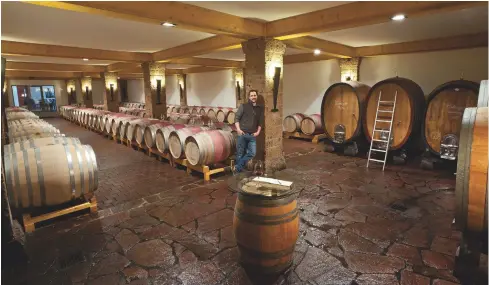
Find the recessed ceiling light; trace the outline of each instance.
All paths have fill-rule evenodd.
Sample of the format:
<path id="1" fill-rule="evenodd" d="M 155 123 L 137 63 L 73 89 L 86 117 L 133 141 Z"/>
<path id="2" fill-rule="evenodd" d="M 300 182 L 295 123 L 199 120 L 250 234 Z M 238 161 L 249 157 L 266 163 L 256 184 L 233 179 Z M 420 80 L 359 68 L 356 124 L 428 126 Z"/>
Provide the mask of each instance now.
<path id="1" fill-rule="evenodd" d="M 397 21 L 401 21 L 405 19 L 407 17 L 403 14 L 396 14 L 398 15 L 393 15 L 395 16 L 391 17 L 392 20 Z"/>
<path id="2" fill-rule="evenodd" d="M 88 61 L 90 59 L 86 58 L 83 58 L 83 61 Z"/>
<path id="3" fill-rule="evenodd" d="M 166 22 L 162 23 L 163 26 L 168 27 L 173 27 L 176 25 L 174 24 L 169 22 Z"/>
<path id="4" fill-rule="evenodd" d="M 315 49 L 314 51 L 314 55 L 318 55 L 322 52 L 318 49 Z"/>

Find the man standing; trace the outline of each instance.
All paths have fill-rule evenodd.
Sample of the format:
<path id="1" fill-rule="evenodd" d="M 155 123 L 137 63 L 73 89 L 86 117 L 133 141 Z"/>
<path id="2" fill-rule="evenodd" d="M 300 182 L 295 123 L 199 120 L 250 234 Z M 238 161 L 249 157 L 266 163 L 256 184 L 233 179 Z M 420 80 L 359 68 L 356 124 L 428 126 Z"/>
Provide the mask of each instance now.
<path id="1" fill-rule="evenodd" d="M 247 162 L 253 158 L 256 154 L 256 137 L 260 134 L 263 123 L 263 107 L 257 104 L 258 94 L 257 90 L 250 90 L 248 103 L 244 104 L 241 104 L 236 114 L 235 124 L 238 135 L 237 141 L 236 162 L 234 172 L 237 173 L 241 172 L 245 167 Z"/>

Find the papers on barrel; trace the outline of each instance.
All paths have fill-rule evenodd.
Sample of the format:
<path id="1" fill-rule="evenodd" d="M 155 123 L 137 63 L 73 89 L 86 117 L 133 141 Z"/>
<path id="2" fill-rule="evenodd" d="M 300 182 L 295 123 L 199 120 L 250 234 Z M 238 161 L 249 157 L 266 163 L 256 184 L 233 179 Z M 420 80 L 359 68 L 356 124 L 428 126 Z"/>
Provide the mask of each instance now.
<path id="1" fill-rule="evenodd" d="M 244 183 L 242 187 L 242 191 L 249 193 L 254 194 L 271 197 L 272 196 L 280 196 L 284 194 L 292 188 L 293 182 L 289 181 L 274 179 L 275 178 L 260 177 L 256 177 Z"/>

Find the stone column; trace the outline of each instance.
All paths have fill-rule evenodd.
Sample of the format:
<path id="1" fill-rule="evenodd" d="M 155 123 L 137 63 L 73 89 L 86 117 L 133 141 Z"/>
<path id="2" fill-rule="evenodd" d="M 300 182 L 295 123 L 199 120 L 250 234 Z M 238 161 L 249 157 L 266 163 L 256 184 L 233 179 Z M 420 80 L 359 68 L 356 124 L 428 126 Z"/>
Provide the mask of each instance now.
<path id="1" fill-rule="evenodd" d="M 182 106 L 186 106 L 188 105 L 187 100 L 187 84 L 186 77 L 187 79 L 187 74 L 178 74 L 177 77 L 177 82 L 179 87 L 180 101 L 180 105 Z"/>
<path id="2" fill-rule="evenodd" d="M 233 74 L 232 76 L 235 89 L 236 103 L 236 108 L 238 108 L 242 103 L 246 103 L 247 101 L 247 94 L 245 93 L 244 80 L 244 70 L 241 68 L 237 68 L 233 69 Z"/>
<path id="3" fill-rule="evenodd" d="M 74 79 L 70 79 L 66 81 L 66 89 L 68 96 L 68 105 L 71 105 L 77 103 L 76 96 L 76 80 Z"/>
<path id="4" fill-rule="evenodd" d="M 264 161 L 265 173 L 272 173 L 278 170 L 284 169 L 286 165 L 283 150 L 282 134 L 283 106 L 283 56 L 285 52 L 286 45 L 280 41 L 273 39 L 258 38 L 242 43 L 242 48 L 245 55 L 245 59 L 246 67 L 244 71 L 245 89 L 245 97 L 251 89 L 257 90 L 259 96 L 258 103 L 264 105 L 264 127 L 260 135 L 257 140 L 257 152 L 256 159 Z M 274 76 L 280 72 L 278 79 L 276 110 L 274 110 Z"/>
<path id="5" fill-rule="evenodd" d="M 119 93 L 118 82 L 117 78 L 118 76 L 116 72 L 105 72 L 100 74 L 103 81 L 104 89 L 103 99 L 104 109 L 113 112 L 119 112 L 119 106 L 120 98 Z"/>
<path id="6" fill-rule="evenodd" d="M 145 96 L 145 106 L 146 110 L 151 117 L 160 119 L 161 117 L 166 118 L 167 114 L 166 109 L 166 95 L 165 72 L 165 64 L 156 62 L 144 62 L 142 65 L 144 86 Z"/>
<path id="7" fill-rule="evenodd" d="M 341 80 L 342 82 L 351 81 L 358 81 L 359 79 L 359 68 L 361 60 L 361 58 L 350 58 L 346 59 L 339 59 L 340 68 L 341 76 Z"/>
<path id="8" fill-rule="evenodd" d="M 81 79 L 81 88 L 83 99 L 83 104 L 84 104 L 86 108 L 93 108 L 92 86 L 92 79 L 89 77 L 84 77 L 82 78 Z"/>

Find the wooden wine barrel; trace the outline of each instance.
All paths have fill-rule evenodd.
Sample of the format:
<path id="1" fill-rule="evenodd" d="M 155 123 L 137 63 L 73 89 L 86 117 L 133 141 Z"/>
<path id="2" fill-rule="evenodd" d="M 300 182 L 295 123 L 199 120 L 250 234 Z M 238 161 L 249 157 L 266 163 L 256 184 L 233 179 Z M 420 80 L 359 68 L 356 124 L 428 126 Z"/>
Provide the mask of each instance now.
<path id="1" fill-rule="evenodd" d="M 432 91 L 428 97 L 427 102 L 427 107 L 424 120 L 422 137 L 426 148 L 432 153 L 438 156 L 441 156 L 441 143 L 447 144 L 451 140 L 455 140 L 457 145 L 460 139 L 460 132 L 464 108 L 475 107 L 477 103 L 479 83 L 463 80 L 457 80 L 448 82 L 439 86 Z M 457 152 L 456 152 L 449 157 L 457 158 Z M 446 152 L 443 156 L 447 156 Z"/>
<path id="2" fill-rule="evenodd" d="M 214 128 L 218 130 L 228 131 L 229 132 L 236 133 L 237 131 L 237 129 L 235 125 L 234 124 L 222 123 L 218 122 L 213 124 L 213 128 L 212 129 Z"/>
<path id="3" fill-rule="evenodd" d="M 198 108 L 194 106 L 194 107 L 191 108 L 191 114 L 198 114 L 199 113 L 199 109 Z"/>
<path id="4" fill-rule="evenodd" d="M 14 126 L 29 125 L 34 124 L 47 123 L 42 119 L 21 119 L 19 120 L 9 121 L 8 124 L 9 128 Z"/>
<path id="5" fill-rule="evenodd" d="M 190 108 L 187 106 L 182 106 L 180 112 L 183 114 L 190 114 L 191 112 L 190 113 Z"/>
<path id="6" fill-rule="evenodd" d="M 207 165 L 223 161 L 233 154 L 236 148 L 236 141 L 231 132 L 219 130 L 211 130 L 207 131 L 204 131 L 188 137 L 185 141 L 185 155 L 188 161 L 192 165 Z"/>
<path id="7" fill-rule="evenodd" d="M 300 131 L 300 128 L 302 120 L 306 117 L 304 114 L 300 113 L 294 113 L 294 114 L 286 116 L 284 119 L 283 123 L 284 129 L 287 132 L 293 133 L 294 132 Z"/>
<path id="8" fill-rule="evenodd" d="M 168 139 L 168 145 L 171 155 L 175 158 L 185 158 L 185 141 L 188 136 L 207 130 L 209 128 L 197 126 L 192 127 L 188 127 L 177 130 L 171 132 Z"/>
<path id="9" fill-rule="evenodd" d="M 190 125 L 201 126 L 205 126 L 209 125 L 212 121 L 207 115 L 191 115 L 188 121 L 189 126 Z"/>
<path id="10" fill-rule="evenodd" d="M 244 267 L 267 274 L 272 274 L 279 273 L 291 266 L 293 259 L 293 254 L 299 233 L 299 212 L 295 195 L 285 194 L 282 196 L 273 196 L 269 197 L 264 195 L 247 193 L 240 191 L 236 201 L 233 219 L 233 231 L 240 255 L 240 262 Z"/>
<path id="11" fill-rule="evenodd" d="M 43 138 L 37 138 L 9 144 L 4 146 L 4 153 L 10 153 L 22 151 L 25 149 L 30 148 L 40 147 L 48 145 L 61 144 L 81 144 L 79 138 L 69 137 L 45 137 Z"/>
<path id="12" fill-rule="evenodd" d="M 171 123 L 166 121 L 159 121 L 158 123 L 147 126 L 144 131 L 144 141 L 147 147 L 152 149 L 155 145 L 156 138 L 156 134 L 157 130 L 161 128 L 166 126 L 171 125 Z"/>
<path id="13" fill-rule="evenodd" d="M 117 118 L 112 125 L 111 133 L 113 136 L 118 135 L 119 135 L 121 139 L 125 138 L 126 134 L 127 127 L 129 122 L 135 120 L 140 119 L 140 118 L 135 116 L 129 115 L 129 116 Z"/>
<path id="14" fill-rule="evenodd" d="M 169 136 L 172 131 L 181 129 L 187 127 L 187 125 L 183 124 L 173 124 L 161 128 L 156 131 L 155 140 L 156 145 L 158 150 L 163 153 L 167 152 L 169 149 Z"/>
<path id="15" fill-rule="evenodd" d="M 331 85 L 326 91 L 323 97 L 321 107 L 321 120 L 324 132 L 330 141 L 339 144 L 349 143 L 361 137 L 362 133 L 362 128 L 361 123 L 364 117 L 364 108 L 365 100 L 371 87 L 360 82 L 352 81 L 348 82 L 342 82 Z"/>
<path id="16" fill-rule="evenodd" d="M 133 119 L 128 119 L 123 121 L 125 122 L 121 122 L 119 131 L 120 137 L 121 138 L 125 138 L 129 141 L 132 141 L 134 133 L 134 127 L 136 123 L 141 122 L 145 119 L 138 117 L 134 117 Z"/>
<path id="17" fill-rule="evenodd" d="M 484 234 L 487 237 L 488 230 L 487 225 L 487 193 L 488 171 L 488 107 L 480 107 L 478 108 L 466 108 L 463 115 L 460 136 L 460 141 L 457 166 L 455 195 L 456 197 L 456 205 L 455 218 L 456 226 L 459 230 Z"/>
<path id="18" fill-rule="evenodd" d="M 323 131 L 322 123 L 321 114 L 313 114 L 304 118 L 301 123 L 301 132 L 307 135 L 313 135 L 322 133 Z"/>
<path id="19" fill-rule="evenodd" d="M 161 122 L 160 120 L 156 119 L 151 119 L 147 118 L 143 121 L 141 122 L 136 124 L 135 127 L 134 135 L 135 139 L 138 144 L 142 145 L 144 141 L 144 132 L 147 127 L 151 125 L 158 124 Z"/>
<path id="20" fill-rule="evenodd" d="M 212 108 L 212 107 L 208 109 L 207 111 L 207 115 L 212 121 L 212 119 L 216 119 L 216 112 L 215 108 Z"/>
<path id="21" fill-rule="evenodd" d="M 232 112 L 233 112 L 234 109 L 232 108 L 218 108 L 216 115 L 217 122 L 227 122 L 228 120 L 228 114 Z"/>
<path id="22" fill-rule="evenodd" d="M 25 136 L 29 136 L 37 134 L 45 133 L 48 134 L 59 134 L 60 132 L 58 129 L 52 126 L 40 125 L 36 125 L 38 126 L 26 127 L 27 128 L 10 129 L 8 134 L 11 139 L 16 137 Z"/>
<path id="23" fill-rule="evenodd" d="M 31 112 L 10 112 L 6 114 L 7 120 L 10 121 L 22 119 L 24 119 L 35 118 L 33 119 L 39 118 L 38 116 Z"/>
<path id="24" fill-rule="evenodd" d="M 488 80 L 483 80 L 480 82 L 480 86 L 479 90 L 477 107 L 488 107 L 489 105 L 489 85 Z"/>
<path id="25" fill-rule="evenodd" d="M 206 107 L 201 107 L 199 110 L 199 114 L 202 115 L 207 115 L 207 112 L 208 108 Z"/>
<path id="26" fill-rule="evenodd" d="M 424 94 L 420 86 L 413 81 L 405 78 L 398 77 L 394 77 L 376 83 L 370 90 L 366 99 L 366 114 L 363 123 L 363 129 L 366 138 L 370 143 L 374 124 L 380 92 L 382 91 L 382 101 L 394 101 L 394 96 L 397 90 L 397 100 L 392 128 L 390 150 L 396 150 L 408 145 L 413 141 L 418 138 L 421 131 L 422 123 L 424 119 L 425 107 L 425 99 Z M 389 123 L 382 122 L 378 122 L 376 128 L 383 130 L 388 130 Z M 382 103 L 380 109 L 385 110 L 392 110 L 392 105 Z M 378 119 L 382 120 L 384 118 L 390 120 L 390 113 L 379 114 Z M 382 132 L 376 132 L 375 139 L 384 140 L 388 139 L 380 137 Z"/>
<path id="27" fill-rule="evenodd" d="M 94 192 L 98 186 L 98 171 L 96 157 L 91 146 L 75 144 L 73 145 L 52 145 L 25 149 L 20 152 L 9 153 L 4 156 L 5 162 L 5 172 L 7 183 L 7 189 L 9 196 L 10 205 L 16 208 L 24 208 L 42 206 L 51 206 L 61 204 L 67 202 L 84 194 Z"/>
<path id="28" fill-rule="evenodd" d="M 234 110 L 229 111 L 227 115 L 227 118 L 226 119 L 229 124 L 234 124 L 236 121 L 236 115 L 237 109 L 232 109 Z"/>
<path id="29" fill-rule="evenodd" d="M 66 136 L 64 134 L 46 133 L 35 133 L 37 134 L 32 134 L 25 136 L 20 136 L 10 139 L 10 143 L 14 143 L 26 141 L 33 139 L 51 137 L 62 137 Z"/>

